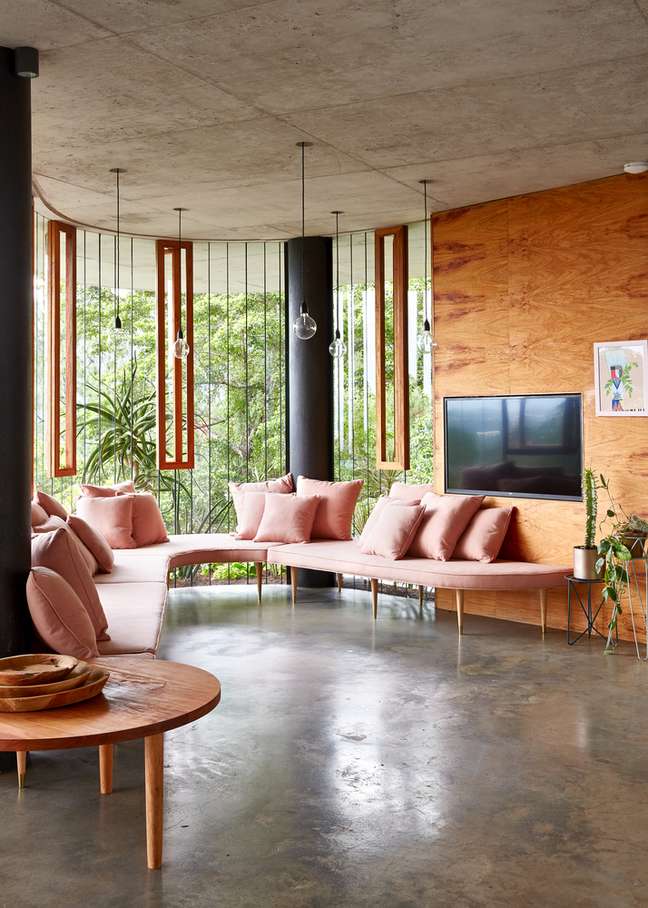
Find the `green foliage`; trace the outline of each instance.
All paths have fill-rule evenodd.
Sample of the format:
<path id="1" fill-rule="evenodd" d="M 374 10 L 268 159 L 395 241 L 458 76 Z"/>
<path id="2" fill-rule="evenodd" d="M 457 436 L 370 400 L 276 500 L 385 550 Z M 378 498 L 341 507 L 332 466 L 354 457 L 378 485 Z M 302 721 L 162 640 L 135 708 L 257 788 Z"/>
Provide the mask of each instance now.
<path id="1" fill-rule="evenodd" d="M 583 475 L 583 490 L 585 498 L 586 512 L 585 537 L 585 548 L 594 548 L 596 529 L 596 523 L 598 504 L 597 481 L 591 468 L 586 468 Z"/>
<path id="2" fill-rule="evenodd" d="M 639 364 L 635 362 L 631 362 L 622 367 L 620 379 L 624 389 L 629 394 L 627 395 L 632 396 L 633 390 L 633 384 L 631 370 Z M 614 383 L 612 379 L 609 379 L 605 385 L 605 391 L 608 393 L 612 393 L 614 388 Z"/>

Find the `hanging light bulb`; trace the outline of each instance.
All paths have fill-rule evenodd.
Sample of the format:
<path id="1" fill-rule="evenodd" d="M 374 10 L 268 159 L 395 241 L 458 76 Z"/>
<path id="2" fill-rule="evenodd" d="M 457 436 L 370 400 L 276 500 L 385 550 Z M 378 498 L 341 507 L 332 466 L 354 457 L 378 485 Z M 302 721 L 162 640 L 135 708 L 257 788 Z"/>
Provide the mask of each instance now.
<path id="1" fill-rule="evenodd" d="M 178 331 L 173 346 L 174 357 L 181 360 L 187 360 L 190 350 L 190 346 L 184 338 L 182 327 L 181 312 L 180 310 L 180 321 Z M 180 264 L 179 272 L 181 276 L 182 238 L 182 212 L 187 209 L 178 207 L 173 210 L 178 212 L 178 252 Z"/>
<path id="2" fill-rule="evenodd" d="M 305 297 L 304 282 L 304 256 L 305 234 L 305 148 L 313 145 L 309 142 L 298 142 L 296 146 L 301 148 L 301 206 L 302 228 L 301 261 L 301 276 L 302 302 L 299 315 L 295 320 L 293 324 L 293 330 L 296 337 L 301 340 L 309 340 L 316 334 L 317 326 L 315 319 L 309 313 Z"/>
<path id="3" fill-rule="evenodd" d="M 340 299 L 339 276 L 339 215 L 344 212 L 335 210 L 331 212 L 336 217 L 336 327 L 334 339 L 329 346 L 329 353 L 335 360 L 340 358 L 346 353 L 346 346 L 341 337 L 340 330 Z"/>
<path id="4" fill-rule="evenodd" d="M 418 181 L 423 185 L 424 191 L 424 318 L 423 329 L 417 336 L 417 349 L 424 354 L 429 354 L 438 346 L 432 334 L 428 310 L 428 219 L 427 196 L 427 186 L 430 180 L 426 179 Z"/>
<path id="5" fill-rule="evenodd" d="M 127 172 L 121 168 L 111 168 L 110 172 L 115 174 L 116 178 L 116 233 L 114 263 L 114 286 L 115 308 L 115 318 L 114 325 L 117 330 L 122 329 L 122 322 L 120 316 L 119 277 L 120 230 L 120 174 Z"/>

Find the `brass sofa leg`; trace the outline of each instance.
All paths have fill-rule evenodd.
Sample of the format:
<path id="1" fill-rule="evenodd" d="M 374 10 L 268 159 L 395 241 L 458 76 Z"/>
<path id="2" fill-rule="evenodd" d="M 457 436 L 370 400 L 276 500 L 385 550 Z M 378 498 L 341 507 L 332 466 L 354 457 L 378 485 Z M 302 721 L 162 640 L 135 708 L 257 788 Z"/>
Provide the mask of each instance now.
<path id="1" fill-rule="evenodd" d="M 291 602 L 293 609 L 297 600 L 297 568 L 292 566 L 288 569 L 290 570 L 291 594 Z"/>
<path id="2" fill-rule="evenodd" d="M 459 635 L 463 635 L 463 622 L 464 600 L 464 590 L 458 588 L 455 592 L 457 619 L 458 631 Z"/>
<path id="3" fill-rule="evenodd" d="M 255 563 L 256 578 L 256 582 L 258 601 L 260 606 L 262 602 L 263 574 L 264 564 L 260 562 Z"/>
<path id="4" fill-rule="evenodd" d="M 419 592 L 419 616 L 422 620 L 423 616 L 423 610 L 425 595 L 425 587 L 420 584 L 418 588 Z"/>
<path id="5" fill-rule="evenodd" d="M 378 579 L 370 579 L 372 610 L 373 619 L 376 620 L 377 618 L 378 606 Z"/>
<path id="6" fill-rule="evenodd" d="M 542 636 L 545 637 L 546 628 L 547 606 L 547 602 L 548 594 L 546 589 L 539 590 L 540 608 L 541 628 Z"/>
<path id="7" fill-rule="evenodd" d="M 336 574 L 337 584 L 338 594 L 341 594 L 343 585 L 343 575 L 342 573 L 338 573 Z"/>

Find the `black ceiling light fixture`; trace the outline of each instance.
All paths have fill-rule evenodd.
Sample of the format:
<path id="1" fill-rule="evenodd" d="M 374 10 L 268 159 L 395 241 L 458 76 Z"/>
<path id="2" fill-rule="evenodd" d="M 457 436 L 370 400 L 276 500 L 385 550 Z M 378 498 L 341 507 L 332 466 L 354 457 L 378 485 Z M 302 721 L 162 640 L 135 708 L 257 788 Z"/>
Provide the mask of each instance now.
<path id="1" fill-rule="evenodd" d="M 423 330 L 419 334 L 417 340 L 417 346 L 420 352 L 426 354 L 430 354 L 437 345 L 431 330 L 431 318 L 433 318 L 431 310 L 433 303 L 433 292 L 432 288 L 428 288 L 428 228 L 429 222 L 427 200 L 427 187 L 431 180 L 427 179 L 423 179 L 419 181 L 423 186 L 424 192 L 424 298 L 423 302 L 424 314 Z"/>
<path id="2" fill-rule="evenodd" d="M 174 357 L 183 360 L 187 360 L 190 350 L 189 345 L 185 339 L 183 334 L 182 323 L 181 286 L 178 295 L 179 319 L 179 327 L 173 347 Z M 178 272 L 180 276 L 180 285 L 182 281 L 182 213 L 188 209 L 177 207 L 172 210 L 178 212 L 178 259 L 179 265 Z"/>
<path id="3" fill-rule="evenodd" d="M 341 337 L 340 326 L 341 322 L 340 301 L 339 259 L 339 216 L 344 212 L 337 210 L 330 212 L 335 215 L 336 255 L 336 322 L 335 335 L 333 340 L 329 346 L 329 353 L 335 359 L 340 359 L 346 351 L 346 346 Z"/>
<path id="4" fill-rule="evenodd" d="M 296 144 L 301 150 L 301 208 L 302 230 L 301 257 L 301 279 L 302 301 L 300 308 L 300 313 L 293 323 L 293 332 L 299 340 L 309 340 L 314 336 L 317 330 L 316 322 L 309 313 L 306 298 L 304 284 L 304 256 L 305 234 L 305 147 L 311 147 L 313 143 L 302 141 Z"/>
<path id="5" fill-rule="evenodd" d="M 14 68 L 17 76 L 28 79 L 33 79 L 39 77 L 39 53 L 37 49 L 32 47 L 19 47 L 14 49 Z"/>
<path id="6" fill-rule="evenodd" d="M 116 175 L 116 230 L 114 256 L 114 284 L 113 289 L 115 305 L 115 320 L 114 325 L 115 329 L 122 329 L 122 324 L 120 314 L 119 279 L 120 232 L 120 174 L 127 172 L 122 168 L 111 168 L 110 172 Z"/>

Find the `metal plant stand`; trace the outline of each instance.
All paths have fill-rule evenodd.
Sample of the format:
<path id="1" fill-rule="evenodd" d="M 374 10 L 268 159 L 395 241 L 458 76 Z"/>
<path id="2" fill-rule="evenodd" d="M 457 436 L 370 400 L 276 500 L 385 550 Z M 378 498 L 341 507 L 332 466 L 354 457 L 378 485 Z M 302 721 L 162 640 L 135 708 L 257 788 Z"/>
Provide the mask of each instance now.
<path id="1" fill-rule="evenodd" d="M 623 598 L 623 605 L 628 607 L 633 633 L 633 638 L 637 659 L 642 660 L 637 629 L 638 623 L 642 620 L 646 643 L 646 655 L 644 659 L 648 660 L 648 556 L 644 550 L 645 541 L 644 537 L 638 537 L 631 541 L 626 543 L 633 557 L 626 565 L 626 577 L 625 594 Z M 610 628 L 607 639 L 607 649 L 611 646 L 611 636 L 612 632 Z M 618 628 L 616 638 L 618 643 Z"/>
<path id="2" fill-rule="evenodd" d="M 594 612 L 592 597 L 592 589 L 595 584 L 601 585 L 603 580 L 583 580 L 570 575 L 567 579 L 568 588 L 567 619 L 567 639 L 568 645 L 573 645 L 585 636 L 591 638 L 592 632 L 605 640 L 608 638 L 595 627 L 596 620 L 605 602 L 602 596 Z M 585 616 L 587 624 L 585 629 L 571 640 L 571 621 L 572 595 L 575 600 L 575 605 L 579 607 Z M 584 602 L 580 588 L 580 584 L 587 585 L 587 595 Z"/>

